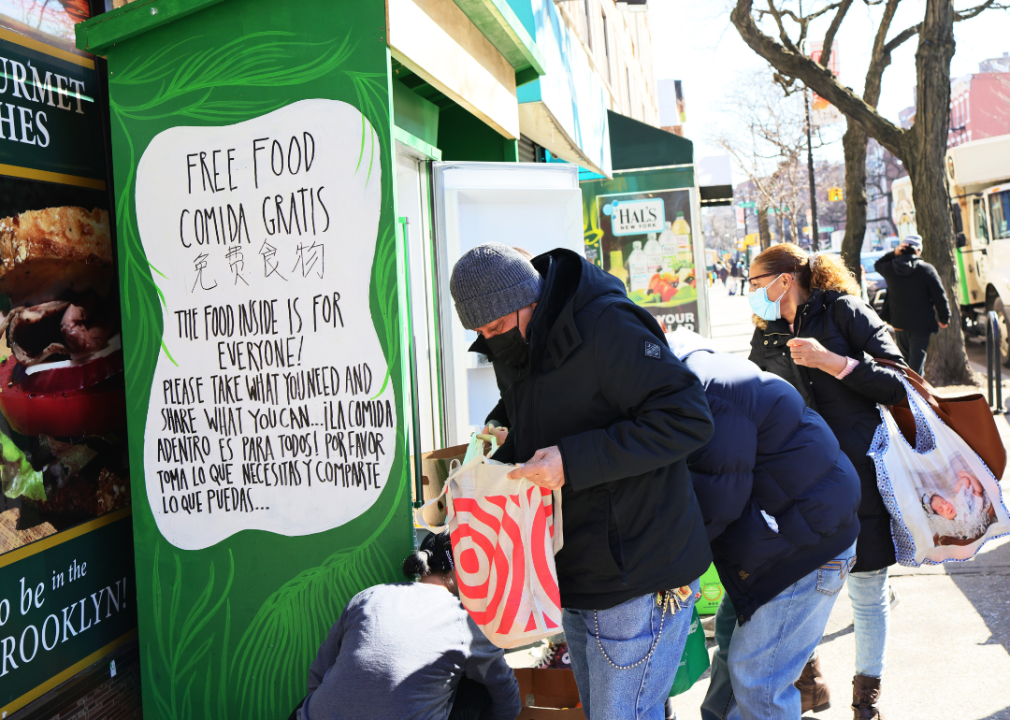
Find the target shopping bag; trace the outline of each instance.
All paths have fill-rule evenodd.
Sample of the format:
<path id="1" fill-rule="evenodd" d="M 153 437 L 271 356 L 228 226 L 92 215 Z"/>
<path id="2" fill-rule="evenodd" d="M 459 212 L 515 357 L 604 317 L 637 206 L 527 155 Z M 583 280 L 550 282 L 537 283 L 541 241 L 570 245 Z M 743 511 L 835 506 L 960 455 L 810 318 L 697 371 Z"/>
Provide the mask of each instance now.
<path id="1" fill-rule="evenodd" d="M 554 555 L 562 546 L 560 494 L 538 487 L 527 479 L 511 480 L 506 476 L 516 466 L 499 463 L 478 454 L 447 477 L 443 491 L 447 497 L 447 525 L 450 532 L 460 598 L 465 608 L 492 643 L 503 649 L 531 643 L 561 631 L 562 615 Z"/>
<path id="2" fill-rule="evenodd" d="M 909 444 L 888 408 L 879 406 L 883 422 L 878 428 L 868 453 L 875 462 L 878 486 L 891 517 L 892 534 L 899 564 L 909 566 L 971 559 L 986 541 L 1010 532 L 1010 517 L 1002 500 L 1000 486 L 988 467 L 958 434 L 942 422 L 927 402 L 907 381 L 903 379 L 915 425 L 915 448 Z"/>

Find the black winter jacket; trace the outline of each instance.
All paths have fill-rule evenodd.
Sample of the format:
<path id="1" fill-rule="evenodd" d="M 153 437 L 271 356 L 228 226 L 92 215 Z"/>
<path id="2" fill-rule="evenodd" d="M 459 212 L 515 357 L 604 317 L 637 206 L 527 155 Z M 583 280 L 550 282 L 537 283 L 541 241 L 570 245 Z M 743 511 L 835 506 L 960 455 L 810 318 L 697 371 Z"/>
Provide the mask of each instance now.
<path id="1" fill-rule="evenodd" d="M 830 351 L 860 361 L 858 366 L 841 381 L 823 371 L 796 365 L 786 344 L 794 335 L 785 320 L 777 320 L 755 330 L 750 357 L 760 368 L 784 378 L 798 389 L 809 407 L 817 411 L 830 427 L 860 476 L 862 497 L 859 510 L 860 530 L 855 571 L 872 571 L 894 564 L 896 560 L 888 513 L 878 490 L 873 462 L 866 455 L 877 427 L 882 422 L 876 404 L 893 405 L 905 399 L 905 390 L 897 372 L 871 361 L 878 358 L 904 363 L 883 322 L 867 304 L 858 298 L 836 292 L 814 289 L 805 304 L 798 308 L 795 323 L 795 337 L 815 338 Z"/>
<path id="2" fill-rule="evenodd" d="M 545 279 L 542 295 L 526 332 L 530 345 L 530 364 L 520 370 L 492 359 L 511 429 L 508 438 L 494 458 L 506 462 L 526 462 L 538 449 L 559 446 L 566 476 L 562 492 L 564 547 L 555 557 L 562 605 L 573 609 L 605 609 L 645 594 L 687 585 L 704 573 L 712 559 L 700 509 L 687 471 L 686 456 L 710 440 L 713 422 L 700 382 L 671 353 L 661 330 L 651 315 L 628 300 L 622 283 L 570 251 L 558 249 L 534 259 L 533 264 Z M 470 349 L 489 354 L 481 337 Z"/>
<path id="3" fill-rule="evenodd" d="M 741 623 L 780 592 L 853 546 L 859 531 L 860 479 L 826 422 L 805 404 L 799 393 L 787 382 L 741 358 L 714 350 L 708 342 L 692 332 L 678 331 L 668 335 L 673 351 L 702 382 L 716 424 L 713 440 L 688 456 L 688 465 L 705 520 L 716 566 Z M 777 531 L 762 517 L 762 510 L 773 518 Z"/>
<path id="4" fill-rule="evenodd" d="M 897 329 L 915 333 L 936 333 L 939 329 L 937 317 L 941 323 L 948 324 L 950 319 L 948 299 L 939 277 L 933 266 L 914 255 L 899 255 L 889 252 L 875 262 L 875 269 L 887 282 L 887 293 L 884 306 L 881 311 L 881 318 Z"/>

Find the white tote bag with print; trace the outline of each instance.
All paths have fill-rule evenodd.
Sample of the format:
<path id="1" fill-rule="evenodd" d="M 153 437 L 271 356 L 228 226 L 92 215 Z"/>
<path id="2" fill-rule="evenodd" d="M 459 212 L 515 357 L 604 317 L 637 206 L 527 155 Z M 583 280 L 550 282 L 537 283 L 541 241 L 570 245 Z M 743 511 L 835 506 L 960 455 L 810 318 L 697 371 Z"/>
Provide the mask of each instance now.
<path id="1" fill-rule="evenodd" d="M 554 556 L 563 546 L 560 493 L 541 488 L 527 479 L 511 480 L 506 475 L 517 467 L 490 460 L 479 453 L 468 453 L 469 460 L 452 472 L 446 480 L 443 491 L 446 496 L 447 526 L 450 532 L 458 587 L 462 604 L 490 641 L 500 648 L 511 648 L 532 643 L 561 631 L 562 613 Z"/>
<path id="2" fill-rule="evenodd" d="M 951 429 L 943 423 L 917 391 L 903 379 L 916 428 L 916 447 L 910 446 L 887 408 L 879 405 L 882 420 L 867 454 L 875 461 L 878 487 L 891 517 L 891 526 L 898 562 L 906 566 L 970 560 L 986 541 L 1010 533 L 1010 521 L 998 481 L 974 451 Z"/>

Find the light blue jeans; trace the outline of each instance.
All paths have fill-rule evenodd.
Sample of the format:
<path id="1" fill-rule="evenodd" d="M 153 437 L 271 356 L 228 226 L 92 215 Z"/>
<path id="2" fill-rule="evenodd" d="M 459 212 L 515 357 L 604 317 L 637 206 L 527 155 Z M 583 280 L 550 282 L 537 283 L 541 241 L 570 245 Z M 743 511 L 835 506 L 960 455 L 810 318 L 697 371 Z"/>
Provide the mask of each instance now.
<path id="1" fill-rule="evenodd" d="M 665 720 L 665 704 L 673 685 L 689 632 L 694 604 L 699 584 L 697 580 L 690 586 L 694 594 L 674 615 L 657 606 L 655 593 L 638 597 L 606 610 L 564 610 L 563 623 L 571 661 L 583 708 L 588 720 Z"/>
<path id="2" fill-rule="evenodd" d="M 883 673 L 886 644 L 889 628 L 890 601 L 888 586 L 888 569 L 884 568 L 879 571 L 850 573 L 848 581 L 848 592 L 852 604 L 856 654 L 856 674 L 880 679 Z"/>
<path id="3" fill-rule="evenodd" d="M 702 720 L 773 720 L 797 718 L 801 717 L 801 700 L 799 692 L 793 685 L 821 639 L 833 606 L 855 560 L 855 545 L 834 559 L 790 586 L 756 611 L 746 623 L 738 625 L 732 601 L 725 597 L 718 610 L 716 620 L 716 641 L 719 647 L 713 659 L 710 686 L 701 708 Z"/>

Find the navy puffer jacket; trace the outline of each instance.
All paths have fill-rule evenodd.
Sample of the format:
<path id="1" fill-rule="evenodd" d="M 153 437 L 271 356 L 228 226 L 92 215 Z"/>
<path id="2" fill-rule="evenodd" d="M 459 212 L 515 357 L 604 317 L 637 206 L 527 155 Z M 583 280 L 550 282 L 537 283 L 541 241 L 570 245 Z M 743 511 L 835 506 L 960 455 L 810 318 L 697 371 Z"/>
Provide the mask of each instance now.
<path id="1" fill-rule="evenodd" d="M 701 381 L 713 416 L 716 434 L 708 444 L 690 454 L 688 460 L 696 495 L 701 505 L 717 570 L 741 622 L 786 588 L 853 546 L 859 532 L 860 480 L 829 427 L 789 383 L 742 358 L 716 351 L 697 334 L 681 330 L 667 336 L 674 352 Z"/>

